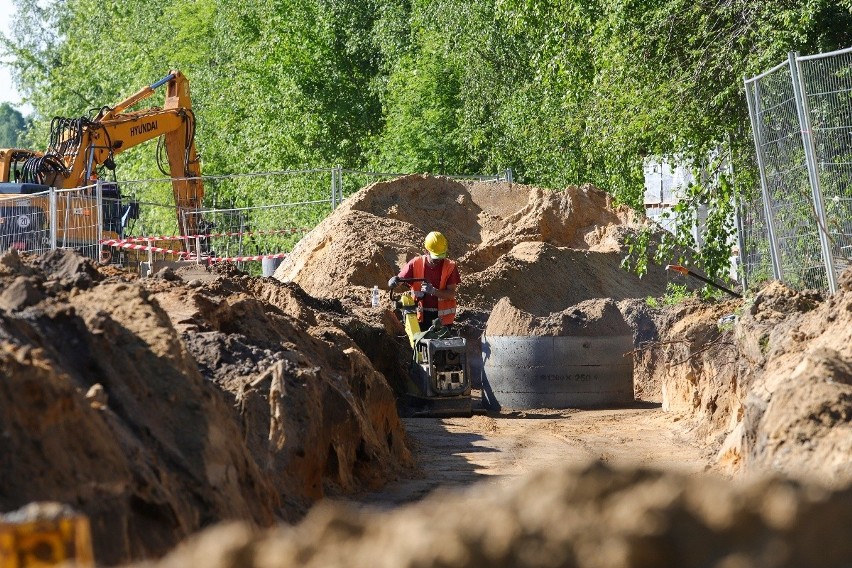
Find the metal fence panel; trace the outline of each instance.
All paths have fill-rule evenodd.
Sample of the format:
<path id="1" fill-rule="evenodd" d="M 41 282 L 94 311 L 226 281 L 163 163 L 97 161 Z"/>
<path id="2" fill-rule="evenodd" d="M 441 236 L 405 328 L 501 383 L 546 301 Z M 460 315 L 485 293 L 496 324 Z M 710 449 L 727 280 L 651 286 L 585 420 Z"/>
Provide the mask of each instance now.
<path id="1" fill-rule="evenodd" d="M 76 250 L 89 257 L 95 259 L 99 257 L 100 246 L 99 241 L 101 235 L 99 224 L 99 212 L 96 186 L 89 186 L 84 188 L 55 190 L 56 196 L 56 244 L 58 248 L 67 248 Z"/>
<path id="2" fill-rule="evenodd" d="M 746 82 L 748 94 L 752 97 L 758 159 L 762 162 L 765 206 L 769 217 L 765 218 L 770 239 L 774 238 L 781 277 L 792 286 L 806 288 L 824 288 L 827 283 L 814 216 L 812 196 L 793 86 L 793 77 L 789 65 L 780 65 L 770 72 Z"/>
<path id="3" fill-rule="evenodd" d="M 773 273 L 766 218 L 761 197 L 739 204 L 739 230 L 741 239 L 740 256 L 743 283 L 751 288 L 773 279 Z"/>
<path id="4" fill-rule="evenodd" d="M 761 175 L 767 242 L 762 248 L 769 251 L 774 267 L 775 276 L 794 288 L 814 288 L 832 291 L 836 290 L 836 274 L 852 265 L 852 48 L 833 52 L 803 57 L 791 52 L 788 61 L 759 76 L 744 80 Z M 741 213 L 757 218 L 761 215 L 754 203 Z"/>
<path id="5" fill-rule="evenodd" d="M 822 200 L 822 212 L 824 216 L 820 221 L 827 237 L 831 260 L 836 273 L 852 265 L 852 48 L 837 52 L 797 58 L 809 111 L 810 129 L 815 150 L 817 171 Z"/>
<path id="6" fill-rule="evenodd" d="M 134 266 L 146 261 L 190 259 L 207 262 L 232 261 L 253 273 L 260 273 L 263 258 L 280 258 L 292 249 L 301 237 L 328 216 L 345 198 L 371 182 L 391 179 L 405 174 L 361 172 L 336 167 L 204 177 L 190 180 L 168 178 L 115 182 L 100 181 L 94 186 L 0 198 L 0 245 L 4 249 L 12 246 L 26 252 L 41 253 L 54 248 L 73 248 L 92 259 Z M 447 176 L 452 178 L 511 182 L 511 169 L 501 176 Z M 205 196 L 187 194 L 187 188 L 203 188 Z M 176 207 L 178 200 L 191 206 Z M 104 247 L 112 254 L 104 255 Z"/>
<path id="7" fill-rule="evenodd" d="M 26 195 L 19 195 L 7 197 L 0 196 L 0 251 L 5 251 L 12 247 L 22 252 L 41 253 L 50 249 L 49 226 L 49 192 Z"/>
<path id="8" fill-rule="evenodd" d="M 203 177 L 204 207 L 192 208 L 176 208 L 175 185 L 171 178 L 121 182 L 122 198 L 111 205 L 121 211 L 134 210 L 121 227 L 120 235 L 111 244 L 123 258 L 125 264 L 146 260 L 202 259 L 206 262 L 252 258 L 259 271 L 260 256 L 279 256 L 289 250 L 306 230 L 314 226 L 330 213 L 332 201 L 332 169 L 307 169 L 272 172 Z"/>

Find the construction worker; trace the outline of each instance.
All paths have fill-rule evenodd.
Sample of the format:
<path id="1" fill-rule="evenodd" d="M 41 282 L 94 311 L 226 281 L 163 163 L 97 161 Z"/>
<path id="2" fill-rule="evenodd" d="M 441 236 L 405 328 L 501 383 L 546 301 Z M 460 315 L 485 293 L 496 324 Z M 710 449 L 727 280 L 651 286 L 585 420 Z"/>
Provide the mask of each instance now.
<path id="1" fill-rule="evenodd" d="M 424 241 L 425 254 L 417 256 L 408 262 L 398 275 L 391 278 L 388 283 L 388 288 L 393 288 L 399 283 L 399 279 L 425 279 L 426 282 L 411 282 L 410 285 L 418 301 L 418 319 L 421 329 L 429 328 L 437 317 L 442 324 L 447 327 L 453 323 L 456 313 L 456 288 L 460 281 L 460 276 L 455 262 L 447 259 L 448 241 L 441 232 L 433 231 L 428 234 Z"/>

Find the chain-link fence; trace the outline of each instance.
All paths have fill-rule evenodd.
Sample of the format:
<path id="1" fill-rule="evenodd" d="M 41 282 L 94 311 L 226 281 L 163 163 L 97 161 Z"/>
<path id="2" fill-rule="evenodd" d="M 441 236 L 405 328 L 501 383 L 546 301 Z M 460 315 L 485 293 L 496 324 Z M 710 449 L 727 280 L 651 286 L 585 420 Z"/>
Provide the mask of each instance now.
<path id="1" fill-rule="evenodd" d="M 769 252 L 773 276 L 795 288 L 811 288 L 836 290 L 838 272 L 849 265 L 852 254 L 852 195 L 848 181 L 852 159 L 852 70 L 849 50 L 804 57 L 791 53 L 787 61 L 756 77 L 745 80 L 746 95 L 749 107 L 761 181 L 762 203 L 753 203 L 742 212 L 743 218 L 764 219 L 766 243 L 755 242 L 752 250 Z M 746 279 L 752 282 L 758 281 L 766 263 L 744 263 Z"/>
<path id="2" fill-rule="evenodd" d="M 0 194 L 0 250 L 5 251 L 12 248 L 24 251 L 41 253 L 49 249 L 50 240 L 48 233 L 48 207 L 49 192 L 26 195 L 20 195 L 8 196 Z"/>
<path id="3" fill-rule="evenodd" d="M 100 246 L 98 241 L 104 238 L 103 230 L 105 219 L 100 206 L 97 188 L 93 186 L 75 189 L 51 190 L 43 192 L 5 196 L 0 195 L 0 250 L 15 248 L 24 252 L 40 253 L 57 248 L 73 248 L 92 258 L 98 258 Z"/>
<path id="4" fill-rule="evenodd" d="M 42 194 L 0 196 L 0 245 L 38 253 L 54 248 L 74 248 L 90 258 L 133 266 L 146 262 L 193 259 L 199 262 L 236 262 L 244 269 L 259 273 L 262 260 L 282 258 L 305 233 L 317 225 L 346 198 L 362 187 L 376 181 L 386 181 L 406 174 L 354 171 L 336 167 L 183 179 L 163 179 L 128 181 L 118 183 L 101 181 L 90 187 L 68 190 L 51 190 Z M 452 178 L 485 181 L 512 181 L 510 169 L 503 174 L 491 176 L 447 176 Z M 195 192 L 204 189 L 203 201 Z M 189 207 L 202 201 L 204 206 Z"/>

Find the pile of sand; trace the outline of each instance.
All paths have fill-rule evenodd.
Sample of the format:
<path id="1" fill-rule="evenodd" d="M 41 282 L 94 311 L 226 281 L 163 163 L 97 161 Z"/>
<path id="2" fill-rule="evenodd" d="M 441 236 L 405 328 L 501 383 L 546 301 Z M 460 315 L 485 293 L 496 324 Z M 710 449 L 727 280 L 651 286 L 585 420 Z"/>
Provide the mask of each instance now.
<path id="1" fill-rule="evenodd" d="M 642 279 L 621 269 L 623 238 L 642 222 L 628 207 L 615 207 L 609 195 L 591 186 L 569 187 L 562 191 L 549 191 L 523 185 L 483 182 L 459 182 L 444 178 L 413 175 L 364 187 L 303 238 L 275 273 L 276 279 L 296 283 L 315 297 L 362 301 L 375 284 L 385 289 L 387 281 L 412 257 L 421 253 L 424 236 L 433 229 L 443 232 L 450 242 L 450 257 L 457 260 L 462 279 L 458 296 L 462 309 L 490 310 L 500 298 L 509 297 L 516 306 L 539 317 L 593 298 L 642 298 L 663 295 L 669 278 L 662 267 L 652 265 Z"/>
<path id="2" fill-rule="evenodd" d="M 166 270 L 153 280 L 140 281 L 124 273 L 99 269 L 89 261 L 61 249 L 40 257 L 21 257 L 13 250 L 0 256 L 0 482 L 0 511 L 14 510 L 32 501 L 55 501 L 70 504 L 91 518 L 97 559 L 104 565 L 163 554 L 199 528 L 231 518 L 262 525 L 300 517 L 315 500 L 328 494 L 378 487 L 412 463 L 390 387 L 343 328 L 358 327 L 339 312 L 339 304 L 310 299 L 298 287 L 229 272 L 188 281 Z"/>
<path id="3" fill-rule="evenodd" d="M 492 311 L 488 320 L 485 334 L 490 337 L 499 336 L 583 336 L 590 337 L 632 335 L 632 330 L 625 320 L 616 303 L 608 299 L 584 301 L 563 311 L 554 313 L 544 317 L 537 317 L 514 306 L 509 298 L 503 298 L 496 305 Z"/>

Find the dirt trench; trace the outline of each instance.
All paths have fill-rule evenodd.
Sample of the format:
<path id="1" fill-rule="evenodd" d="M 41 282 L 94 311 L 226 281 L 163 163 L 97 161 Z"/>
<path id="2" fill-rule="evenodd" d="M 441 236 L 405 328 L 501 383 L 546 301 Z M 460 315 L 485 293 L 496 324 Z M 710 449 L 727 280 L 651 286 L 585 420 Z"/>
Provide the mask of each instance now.
<path id="1" fill-rule="evenodd" d="M 852 270 L 843 274 L 841 291 L 832 297 L 796 292 L 774 284 L 744 302 L 689 302 L 643 315 L 657 323 L 655 337 L 644 323 L 646 338 L 637 350 L 637 394 L 660 402 L 629 409 L 554 412 L 545 410 L 459 419 L 406 419 L 419 475 L 349 499 L 324 499 L 299 525 L 259 531 L 242 524 L 229 524 L 199 535 L 155 565 L 161 568 L 200 564 L 219 567 L 326 566 L 496 566 L 609 568 L 616 567 L 846 567 L 852 562 L 852 544 L 847 537 L 852 510 L 848 446 L 851 432 L 849 352 L 852 309 Z"/>
<path id="2" fill-rule="evenodd" d="M 425 176 L 411 176 L 363 188 L 300 242 L 274 279 L 252 278 L 233 269 L 162 271 L 149 281 L 59 252 L 41 258 L 0 255 L 0 509 L 6 511 L 35 500 L 58 499 L 92 517 L 97 558 L 108 565 L 152 557 L 147 566 L 638 566 L 849 566 L 852 550 L 846 537 L 852 514 L 850 424 L 852 420 L 852 270 L 844 273 L 840 293 L 830 297 L 772 285 L 744 301 L 698 302 L 652 309 L 644 298 L 662 296 L 668 282 L 684 283 L 654 265 L 643 280 L 619 270 L 623 240 L 645 221 L 592 186 L 553 192 L 517 185 L 465 183 Z M 626 409 L 506 411 L 464 419 L 398 419 L 393 394 L 406 363 L 398 326 L 387 307 L 369 307 L 369 288 L 385 282 L 436 227 L 447 234 L 461 270 L 459 327 L 476 355 L 478 336 L 491 324 L 502 333 L 558 334 L 628 325 L 634 336 L 635 405 Z"/>

